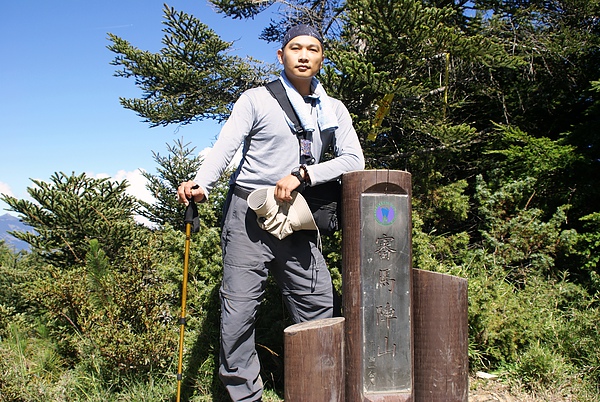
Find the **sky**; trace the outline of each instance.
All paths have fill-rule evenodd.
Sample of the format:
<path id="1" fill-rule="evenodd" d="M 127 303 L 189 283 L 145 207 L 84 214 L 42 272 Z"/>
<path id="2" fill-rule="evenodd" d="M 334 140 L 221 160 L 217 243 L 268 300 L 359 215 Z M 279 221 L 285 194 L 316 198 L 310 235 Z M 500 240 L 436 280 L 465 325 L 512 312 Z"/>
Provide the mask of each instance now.
<path id="1" fill-rule="evenodd" d="M 139 169 L 155 174 L 157 166 L 152 151 L 167 156 L 167 145 L 181 139 L 200 152 L 211 146 L 219 133 L 219 125 L 211 121 L 198 122 L 187 125 L 150 128 L 136 113 L 121 106 L 118 98 L 141 97 L 141 91 L 131 79 L 114 77 L 116 67 L 109 64 L 116 55 L 108 50 L 108 33 L 115 34 L 140 49 L 157 52 L 161 47 L 164 0 L 106 0 L 96 1 L 72 0 L 20 0 L 3 3 L 4 20 L 0 28 L 0 192 L 20 199 L 30 199 L 26 188 L 34 185 L 31 179 L 49 182 L 54 172 L 63 172 L 68 175 L 85 173 L 92 177 L 109 177 L 119 180 L 127 179 L 130 184 L 129 192 L 139 198 L 151 201 Z M 166 4 L 196 17 L 227 41 L 234 41 L 233 54 L 275 63 L 277 45 L 257 39 L 274 14 L 266 14 L 249 21 L 232 20 L 216 13 L 206 0 L 172 0 Z M 8 213 L 6 204 L 0 201 L 0 215 Z"/>

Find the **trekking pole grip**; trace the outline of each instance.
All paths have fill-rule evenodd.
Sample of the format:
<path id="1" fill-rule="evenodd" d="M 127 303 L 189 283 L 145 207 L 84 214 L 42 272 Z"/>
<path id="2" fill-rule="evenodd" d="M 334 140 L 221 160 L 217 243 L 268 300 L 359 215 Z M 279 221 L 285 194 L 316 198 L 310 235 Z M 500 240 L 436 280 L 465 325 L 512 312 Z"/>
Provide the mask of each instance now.
<path id="1" fill-rule="evenodd" d="M 199 228 L 199 221 L 198 210 L 197 205 L 191 196 L 188 200 L 188 204 L 185 213 L 184 220 L 184 224 L 191 224 L 193 229 L 192 230 L 193 232 L 197 232 Z M 197 185 L 192 188 L 198 188 Z"/>
<path id="2" fill-rule="evenodd" d="M 198 211 L 197 206 L 193 199 L 189 199 L 187 207 L 185 212 L 184 223 L 193 223 L 194 219 L 198 218 Z"/>

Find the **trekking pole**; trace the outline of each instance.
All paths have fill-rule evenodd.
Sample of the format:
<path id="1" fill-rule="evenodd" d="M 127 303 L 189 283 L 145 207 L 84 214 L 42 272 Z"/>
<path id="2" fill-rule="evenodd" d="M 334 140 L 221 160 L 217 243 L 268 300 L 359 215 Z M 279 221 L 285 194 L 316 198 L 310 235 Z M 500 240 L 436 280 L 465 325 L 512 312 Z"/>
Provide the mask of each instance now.
<path id="1" fill-rule="evenodd" d="M 179 350 L 177 380 L 177 402 L 180 402 L 181 394 L 182 370 L 185 326 L 186 324 L 186 309 L 187 287 L 190 245 L 192 231 L 197 231 L 199 224 L 197 207 L 193 199 L 190 199 L 185 212 L 185 220 L 184 218 L 186 238 L 185 241 L 184 264 L 181 301 L 181 312 L 179 321 L 180 327 Z"/>

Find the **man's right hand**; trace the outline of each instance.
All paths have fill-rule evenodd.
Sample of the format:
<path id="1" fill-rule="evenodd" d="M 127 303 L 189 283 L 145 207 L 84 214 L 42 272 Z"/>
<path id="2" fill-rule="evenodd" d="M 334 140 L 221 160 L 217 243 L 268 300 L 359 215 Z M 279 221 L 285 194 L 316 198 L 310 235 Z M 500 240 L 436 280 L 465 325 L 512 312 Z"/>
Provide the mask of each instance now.
<path id="1" fill-rule="evenodd" d="M 301 183 L 297 177 L 291 174 L 284 177 L 277 182 L 275 188 L 274 194 L 276 199 L 281 202 L 289 202 L 293 199 L 291 195 L 293 191 L 297 189 Z"/>
<path id="2" fill-rule="evenodd" d="M 205 197 L 204 190 L 200 187 L 193 181 L 188 181 L 180 184 L 177 190 L 177 193 L 179 202 L 187 205 L 192 198 L 197 203 L 203 201 Z"/>

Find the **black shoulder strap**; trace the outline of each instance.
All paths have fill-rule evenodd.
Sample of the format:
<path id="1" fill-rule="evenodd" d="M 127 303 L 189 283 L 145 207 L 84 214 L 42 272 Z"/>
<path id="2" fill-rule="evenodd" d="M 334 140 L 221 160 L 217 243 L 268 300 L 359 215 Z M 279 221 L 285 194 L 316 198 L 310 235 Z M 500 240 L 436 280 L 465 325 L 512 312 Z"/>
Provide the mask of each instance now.
<path id="1" fill-rule="evenodd" d="M 304 133 L 304 129 L 301 125 L 296 113 L 293 108 L 286 93 L 282 82 L 278 79 L 264 85 L 271 94 L 278 102 L 294 126 L 296 134 L 300 134 Z"/>

